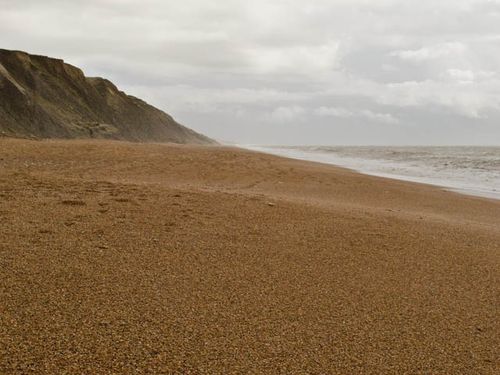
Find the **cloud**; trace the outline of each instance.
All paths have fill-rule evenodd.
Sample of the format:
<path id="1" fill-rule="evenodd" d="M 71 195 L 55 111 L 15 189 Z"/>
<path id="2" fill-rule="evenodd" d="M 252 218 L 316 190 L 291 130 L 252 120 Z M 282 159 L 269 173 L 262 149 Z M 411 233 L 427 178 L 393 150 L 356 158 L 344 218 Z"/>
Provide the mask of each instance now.
<path id="1" fill-rule="evenodd" d="M 448 69 L 445 74 L 445 76 L 449 78 L 453 81 L 463 84 L 469 84 L 474 83 L 475 79 L 476 76 L 474 72 L 470 70 L 452 69 Z"/>
<path id="2" fill-rule="evenodd" d="M 247 50 L 250 62 L 258 73 L 277 73 L 281 74 L 285 73 L 292 74 L 316 74 L 334 69 L 338 63 L 339 42 L 329 41 L 323 45 L 315 46 L 296 46 L 278 49 L 274 48 L 254 48 Z"/>
<path id="3" fill-rule="evenodd" d="M 391 55 L 399 58 L 403 60 L 418 63 L 443 58 L 452 58 L 463 55 L 466 52 L 467 48 L 463 43 L 457 42 L 450 42 L 421 48 L 414 50 L 403 50 L 392 52 Z"/>
<path id="4" fill-rule="evenodd" d="M 472 119 L 480 119 L 487 112 L 500 110 L 500 81 L 473 82 L 469 81 L 465 82 L 461 81 L 453 82 L 449 84 L 430 80 L 419 82 L 412 81 L 388 85 L 388 89 L 383 94 L 378 96 L 377 100 L 380 104 L 404 107 L 428 108 L 431 106 L 440 106 L 447 109 L 451 113 L 457 114 Z M 473 72 L 454 71 L 452 74 L 470 79 Z M 468 86 L 463 88 L 464 83 Z"/>
<path id="5" fill-rule="evenodd" d="M 380 113 L 365 109 L 349 110 L 344 108 L 334 107 L 326 107 L 322 106 L 314 110 L 314 114 L 318 116 L 325 117 L 350 118 L 357 118 L 365 120 L 379 122 L 377 123 L 396 124 L 400 121 L 391 114 L 387 113 Z"/>
<path id="6" fill-rule="evenodd" d="M 3 47 L 58 57 L 81 67 L 89 75 L 106 76 L 124 90 L 168 111 L 188 125 L 215 137 L 243 142 L 280 143 L 280 137 L 294 143 L 315 143 L 333 139 L 337 142 L 352 142 L 370 129 L 370 143 L 377 139 L 382 143 L 410 143 L 419 135 L 420 142 L 436 142 L 436 137 L 447 143 L 449 131 L 445 124 L 453 124 L 453 139 L 460 143 L 468 142 L 475 131 L 475 142 L 500 141 L 500 127 L 493 125 L 500 122 L 500 2 L 483 0 L 427 0 L 411 1 L 389 0 L 318 0 L 311 2 L 292 0 L 217 1 L 213 0 L 80 0 L 70 1 L 0 0 L 0 33 Z M 298 123 L 307 131 L 283 134 L 284 125 Z M 348 126 L 332 125 L 332 118 L 342 119 Z"/>
<path id="7" fill-rule="evenodd" d="M 279 107 L 273 110 L 267 119 L 273 122 L 275 121 L 279 123 L 286 123 L 295 122 L 302 118 L 305 115 L 306 111 L 305 109 L 299 106 L 293 106 L 289 107 Z"/>
<path id="8" fill-rule="evenodd" d="M 335 117 L 346 118 L 353 117 L 354 113 L 351 111 L 344 108 L 332 107 L 327 107 L 323 106 L 314 110 L 314 114 L 325 117 L 330 116 Z"/>

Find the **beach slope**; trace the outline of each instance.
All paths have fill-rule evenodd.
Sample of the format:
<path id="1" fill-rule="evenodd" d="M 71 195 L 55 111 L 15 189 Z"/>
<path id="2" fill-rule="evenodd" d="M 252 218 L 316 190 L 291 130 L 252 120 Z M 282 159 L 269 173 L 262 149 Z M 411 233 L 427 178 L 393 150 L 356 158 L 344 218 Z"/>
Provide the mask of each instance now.
<path id="1" fill-rule="evenodd" d="M 331 166 L 271 156 L 234 148 L 97 141 L 31 141 L 0 138 L 0 373 L 18 374 L 91 373 L 269 374 L 496 374 L 499 368 L 500 201 L 464 196 L 429 186 L 363 175 Z"/>

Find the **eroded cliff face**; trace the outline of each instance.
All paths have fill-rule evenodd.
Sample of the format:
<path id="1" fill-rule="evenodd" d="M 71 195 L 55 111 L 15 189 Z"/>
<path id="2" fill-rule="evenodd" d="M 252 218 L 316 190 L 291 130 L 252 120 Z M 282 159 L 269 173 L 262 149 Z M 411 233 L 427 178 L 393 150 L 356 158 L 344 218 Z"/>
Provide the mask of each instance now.
<path id="1" fill-rule="evenodd" d="M 41 138 L 100 138 L 147 142 L 163 142 L 209 144 L 214 141 L 179 124 L 169 115 L 137 98 L 127 95 L 106 79 L 85 77 L 81 70 L 58 59 L 28 54 L 24 52 L 0 49 L 0 135 L 7 136 Z"/>

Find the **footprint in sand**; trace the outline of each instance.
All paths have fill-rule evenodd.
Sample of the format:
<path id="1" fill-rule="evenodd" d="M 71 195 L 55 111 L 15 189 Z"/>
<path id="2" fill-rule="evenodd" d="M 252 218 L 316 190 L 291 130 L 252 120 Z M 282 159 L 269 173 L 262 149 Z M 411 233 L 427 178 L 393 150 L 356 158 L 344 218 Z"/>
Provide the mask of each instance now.
<path id="1" fill-rule="evenodd" d="M 64 205 L 75 206 L 85 206 L 86 204 L 86 202 L 81 200 L 64 200 L 60 203 Z"/>

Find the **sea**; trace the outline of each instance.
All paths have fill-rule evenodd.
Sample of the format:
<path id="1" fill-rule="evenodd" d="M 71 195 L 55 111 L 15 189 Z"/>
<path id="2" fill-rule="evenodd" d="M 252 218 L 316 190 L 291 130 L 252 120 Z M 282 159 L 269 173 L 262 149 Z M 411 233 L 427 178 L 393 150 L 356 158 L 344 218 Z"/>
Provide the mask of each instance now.
<path id="1" fill-rule="evenodd" d="M 279 146 L 241 145 L 239 146 L 253 150 L 286 157 L 331 164 L 351 169 L 366 174 L 435 185 L 454 191 L 466 194 L 496 199 L 500 199 L 500 146 L 352 146 Z"/>

